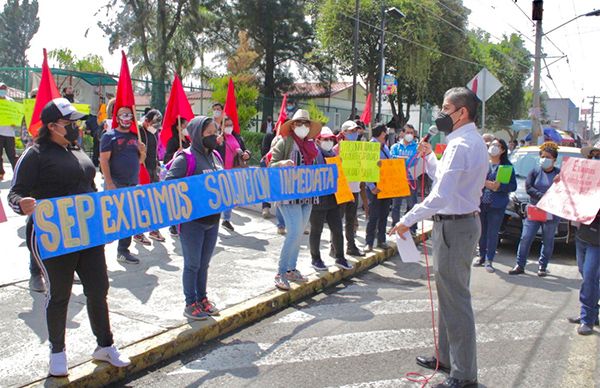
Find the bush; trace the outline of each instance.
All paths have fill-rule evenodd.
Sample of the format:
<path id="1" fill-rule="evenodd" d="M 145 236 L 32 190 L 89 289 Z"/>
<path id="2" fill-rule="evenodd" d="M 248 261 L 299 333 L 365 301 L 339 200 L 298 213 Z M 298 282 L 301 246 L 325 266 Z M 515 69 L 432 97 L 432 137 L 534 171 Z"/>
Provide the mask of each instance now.
<path id="1" fill-rule="evenodd" d="M 254 83 L 250 82 L 239 76 L 234 76 L 233 79 L 235 89 L 237 108 L 238 117 L 241 130 L 247 130 L 252 118 L 256 116 L 257 112 L 256 106 L 256 102 L 259 95 L 259 90 Z M 209 82 L 214 89 L 212 95 L 213 101 L 225 104 L 229 79 L 228 75 L 223 77 L 211 79 Z"/>
<path id="2" fill-rule="evenodd" d="M 241 134 L 247 148 L 251 153 L 250 164 L 258 166 L 260 162 L 261 156 L 261 147 L 264 134 L 260 132 L 248 131 L 242 131 Z"/>

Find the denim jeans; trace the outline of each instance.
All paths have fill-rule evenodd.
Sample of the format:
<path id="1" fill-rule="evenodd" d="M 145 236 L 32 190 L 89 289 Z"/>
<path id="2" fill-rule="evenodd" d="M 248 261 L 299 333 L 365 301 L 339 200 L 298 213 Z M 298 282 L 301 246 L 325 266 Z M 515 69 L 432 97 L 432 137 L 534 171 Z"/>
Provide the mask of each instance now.
<path id="1" fill-rule="evenodd" d="M 411 189 L 415 184 L 414 180 L 409 182 L 410 191 L 410 195 L 403 197 L 393 198 L 392 203 L 391 215 L 392 221 L 392 226 L 396 225 L 400 219 L 400 215 L 402 204 L 405 200 L 407 208 L 406 212 L 410 211 L 417 202 L 417 193 L 416 189 Z M 415 224 L 410 228 L 412 232 L 416 232 L 417 228 L 417 224 Z"/>
<path id="2" fill-rule="evenodd" d="M 296 269 L 296 266 L 300 248 L 301 239 L 310 217 L 312 205 L 308 204 L 282 204 L 277 207 L 281 210 L 287 231 L 280 255 L 278 273 L 283 276 L 287 271 Z"/>
<path id="3" fill-rule="evenodd" d="M 223 213 L 223 221 L 229 221 L 231 220 L 232 212 L 233 209 L 228 209 L 230 210 L 225 210 Z"/>
<path id="4" fill-rule="evenodd" d="M 580 290 L 580 295 L 581 311 L 580 315 L 582 323 L 592 327 L 599 316 L 600 283 L 600 246 L 595 246 L 580 240 L 576 238 L 576 254 L 579 271 L 583 277 L 583 281 Z"/>
<path id="5" fill-rule="evenodd" d="M 370 246 L 374 246 L 375 237 L 377 237 L 378 243 L 381 244 L 386 242 L 386 229 L 391 199 L 379 199 L 367 188 L 367 193 L 369 204 L 369 217 L 366 230 L 366 244 Z"/>
<path id="6" fill-rule="evenodd" d="M 484 260 L 493 261 L 494 259 L 499 239 L 498 235 L 504 216 L 504 208 L 493 208 L 483 205 L 481 207 L 480 219 L 482 231 L 481 232 L 481 236 L 479 240 L 479 253 L 480 259 Z"/>
<path id="7" fill-rule="evenodd" d="M 285 228 L 285 221 L 281 211 L 280 206 L 278 206 L 276 207 L 276 211 L 277 227 L 280 228 Z"/>
<path id="8" fill-rule="evenodd" d="M 195 221 L 190 221 L 180 225 L 180 237 L 184 261 L 183 275 L 182 276 L 184 296 L 186 305 L 199 301 L 206 297 L 208 270 L 209 265 L 218 237 L 219 224 L 207 224 Z"/>
<path id="9" fill-rule="evenodd" d="M 523 228 L 521 238 L 517 252 L 517 265 L 518 265 L 524 268 L 526 264 L 528 255 L 532 244 L 535 238 L 537 232 L 541 225 L 542 229 L 543 237 L 539 260 L 539 267 L 546 268 L 552 256 L 554 244 L 554 239 L 557 226 L 558 226 L 559 218 L 554 215 L 553 219 L 545 222 L 533 221 L 526 219 L 523 220 Z"/>

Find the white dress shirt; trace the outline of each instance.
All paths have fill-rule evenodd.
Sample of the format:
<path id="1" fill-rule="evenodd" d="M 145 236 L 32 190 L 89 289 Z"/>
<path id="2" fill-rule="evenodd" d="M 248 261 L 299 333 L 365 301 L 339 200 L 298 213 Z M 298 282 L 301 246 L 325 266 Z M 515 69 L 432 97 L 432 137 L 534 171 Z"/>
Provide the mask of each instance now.
<path id="1" fill-rule="evenodd" d="M 422 220 L 437 214 L 456 215 L 472 213 L 479 210 L 481 196 L 488 170 L 489 160 L 486 146 L 474 123 L 468 123 L 457 129 L 447 136 L 448 143 L 440 162 L 432 151 L 426 158 L 426 169 L 429 176 L 434 177 L 432 190 L 422 203 L 415 205 L 412 210 L 401 218 L 400 223 L 406 226 L 410 226 Z"/>

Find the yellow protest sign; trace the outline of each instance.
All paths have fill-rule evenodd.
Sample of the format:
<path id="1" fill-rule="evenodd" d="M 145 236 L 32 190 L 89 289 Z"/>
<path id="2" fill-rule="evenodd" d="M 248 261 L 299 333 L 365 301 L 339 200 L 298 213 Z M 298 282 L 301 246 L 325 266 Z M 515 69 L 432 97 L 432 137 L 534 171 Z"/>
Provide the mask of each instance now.
<path id="1" fill-rule="evenodd" d="M 22 104 L 26 122 L 27 128 L 29 128 L 31 121 L 35 105 L 35 99 L 24 99 Z M 80 112 L 86 114 L 90 114 L 91 109 L 89 104 L 72 104 L 75 109 Z"/>
<path id="2" fill-rule="evenodd" d="M 337 165 L 338 173 L 337 191 L 335 194 L 337 204 L 341 204 L 354 201 L 354 196 L 347 181 L 342 165 L 340 157 L 329 157 L 325 159 L 327 164 L 333 164 Z"/>
<path id="3" fill-rule="evenodd" d="M 379 181 L 380 173 L 378 163 L 380 159 L 380 143 L 356 141 L 342 141 L 340 144 L 340 155 L 344 172 L 349 182 L 375 182 Z"/>
<path id="4" fill-rule="evenodd" d="M 407 177 L 405 163 L 405 159 L 385 159 L 381 161 L 381 168 L 380 179 L 376 186 L 381 191 L 377 194 L 378 199 L 393 198 L 402 197 L 410 195 L 410 190 Z"/>
<path id="5" fill-rule="evenodd" d="M 14 101 L 10 101 L 5 99 L 0 99 L 0 126 L 11 126 L 20 127 L 22 123 L 23 115 L 23 108 L 22 104 Z"/>

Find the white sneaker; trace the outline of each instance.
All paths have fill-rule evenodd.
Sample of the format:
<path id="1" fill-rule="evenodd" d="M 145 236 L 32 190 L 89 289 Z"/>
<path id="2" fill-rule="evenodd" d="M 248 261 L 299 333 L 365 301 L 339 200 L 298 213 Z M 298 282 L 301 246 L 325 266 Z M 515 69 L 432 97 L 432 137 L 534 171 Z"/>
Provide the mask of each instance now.
<path id="1" fill-rule="evenodd" d="M 264 219 L 268 219 L 271 218 L 271 214 L 269 208 L 263 208 L 262 211 L 262 215 Z"/>
<path id="2" fill-rule="evenodd" d="M 64 377 L 68 376 L 67 356 L 65 351 L 58 353 L 50 353 L 49 368 L 49 375 L 55 377 Z"/>
<path id="3" fill-rule="evenodd" d="M 116 367 L 124 367 L 129 366 L 131 362 L 129 358 L 121 354 L 114 345 L 107 347 L 98 347 L 92 355 L 93 359 L 100 361 L 105 361 Z"/>

